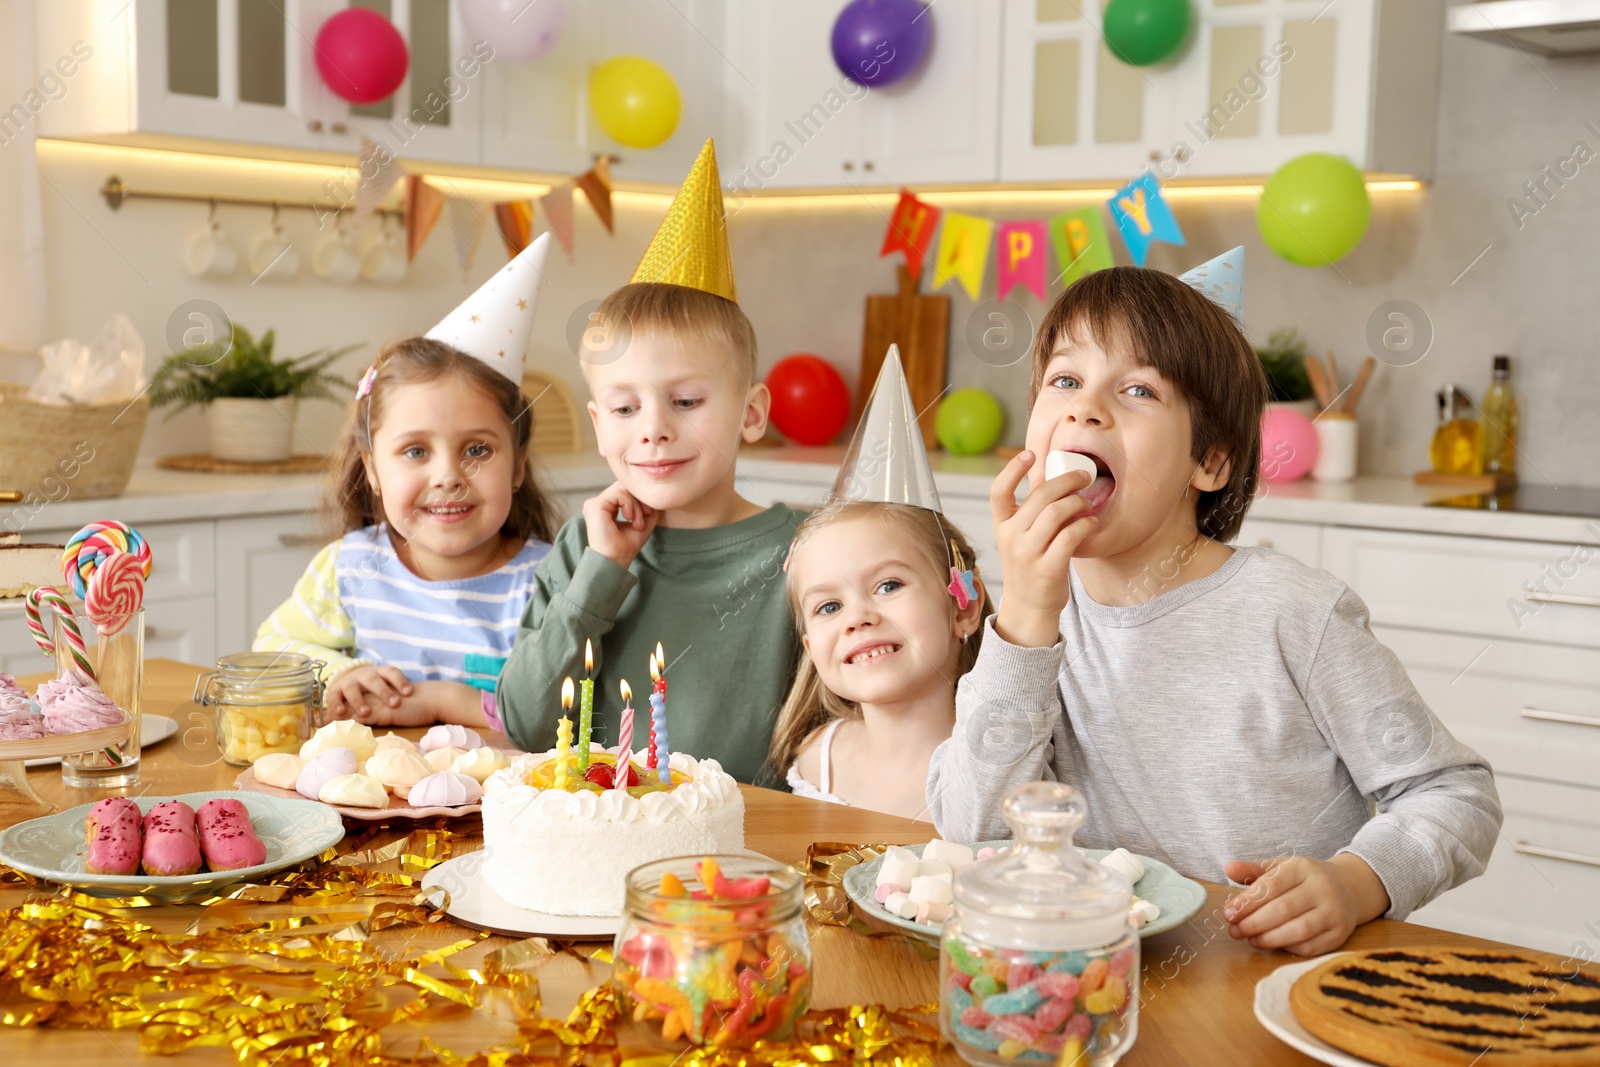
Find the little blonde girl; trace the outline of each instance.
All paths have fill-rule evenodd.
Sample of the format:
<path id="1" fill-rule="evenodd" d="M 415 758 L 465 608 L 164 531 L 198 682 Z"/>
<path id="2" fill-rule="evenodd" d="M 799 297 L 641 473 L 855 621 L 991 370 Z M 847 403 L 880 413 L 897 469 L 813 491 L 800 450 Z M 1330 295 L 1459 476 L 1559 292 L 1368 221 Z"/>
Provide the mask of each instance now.
<path id="1" fill-rule="evenodd" d="M 436 339 L 416 336 L 388 346 L 362 380 L 337 459 L 329 509 L 344 536 L 318 553 L 290 596 L 260 627 L 254 648 L 302 652 L 325 663 L 326 718 L 353 718 L 372 725 L 409 726 L 440 722 L 501 729 L 494 703 L 495 684 L 516 638 L 518 623 L 531 594 L 535 566 L 548 551 L 556 523 L 530 468 L 531 406 L 517 383 L 481 359 Z"/>
<path id="2" fill-rule="evenodd" d="M 853 501 L 825 505 L 798 526 L 787 570 L 788 598 L 804 648 L 794 683 L 776 724 L 769 760 L 774 771 L 787 770 L 787 782 L 795 794 L 928 821 L 925 791 L 930 756 L 955 726 L 955 683 L 975 662 L 983 618 L 993 612 L 974 563 L 966 581 L 951 578 L 952 562 L 959 574 L 976 555 L 965 537 L 933 510 L 896 503 Z"/>

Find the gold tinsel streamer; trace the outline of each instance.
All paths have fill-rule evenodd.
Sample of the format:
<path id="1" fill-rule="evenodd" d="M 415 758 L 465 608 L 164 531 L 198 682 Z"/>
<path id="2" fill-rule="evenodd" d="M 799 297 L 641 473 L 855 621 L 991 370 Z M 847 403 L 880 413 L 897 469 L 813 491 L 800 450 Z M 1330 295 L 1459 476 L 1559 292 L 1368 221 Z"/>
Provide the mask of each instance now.
<path id="1" fill-rule="evenodd" d="M 818 923 L 845 927 L 862 936 L 877 938 L 901 938 L 924 959 L 937 958 L 937 948 L 925 940 L 911 936 L 902 931 L 869 925 L 862 917 L 843 887 L 843 875 L 854 866 L 877 859 L 891 846 L 883 843 L 862 845 L 834 842 L 816 842 L 808 847 L 805 865 L 805 906 L 808 914 Z"/>
<path id="2" fill-rule="evenodd" d="M 546 939 L 532 938 L 487 953 L 476 966 L 459 966 L 452 958 L 490 935 L 478 933 L 442 947 L 394 958 L 367 935 L 382 928 L 441 922 L 449 897 L 421 892 L 411 876 L 370 870 L 362 864 L 398 861 L 403 870 L 425 870 L 449 857 L 453 833 L 443 829 L 419 830 L 383 848 L 364 848 L 379 828 L 372 828 L 306 865 L 199 902 L 222 924 L 204 932 L 164 933 L 122 912 L 162 903 L 148 898 L 93 899 L 64 889 L 54 897 L 34 896 L 0 916 L 0 1025 L 137 1030 L 141 1052 L 171 1054 L 199 1047 L 227 1047 L 245 1067 L 668 1067 L 804 1067 L 848 1061 L 880 1067 L 929 1067 L 938 1038 L 937 1027 L 915 1017 L 936 1012 L 936 1004 L 895 1011 L 868 1004 L 806 1013 L 792 1041 L 763 1041 L 748 1049 L 692 1049 L 672 1055 L 626 1055 L 617 1036 L 625 1012 L 609 984 L 587 991 L 565 1020 L 542 1017 L 538 982 L 524 967 L 558 951 Z M 385 1052 L 381 1030 L 394 1024 L 439 1022 L 486 1006 L 492 997 L 505 1000 L 517 1020 L 515 1038 L 466 1056 L 421 1037 L 417 1051 L 404 1057 Z M 309 913 L 265 920 L 251 918 L 251 904 L 304 907 Z M 0 867 L 0 884 L 37 884 Z M 610 954 L 600 949 L 588 958 L 604 964 Z"/>

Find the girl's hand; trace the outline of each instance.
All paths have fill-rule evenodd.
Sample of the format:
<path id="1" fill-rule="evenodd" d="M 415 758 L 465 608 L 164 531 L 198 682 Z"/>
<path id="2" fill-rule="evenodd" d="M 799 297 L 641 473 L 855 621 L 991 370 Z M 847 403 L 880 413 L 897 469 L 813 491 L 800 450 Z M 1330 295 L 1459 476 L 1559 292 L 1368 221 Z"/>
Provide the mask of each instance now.
<path id="1" fill-rule="evenodd" d="M 1325 862 L 1300 855 L 1257 862 L 1228 862 L 1225 872 L 1230 879 L 1248 886 L 1229 897 L 1223 912 L 1233 939 L 1244 939 L 1258 949 L 1281 948 L 1295 954 L 1311 956 L 1335 950 L 1343 944 L 1357 926 L 1384 913 L 1389 907 L 1388 895 L 1377 875 L 1364 861 L 1349 853 L 1342 853 Z"/>
<path id="2" fill-rule="evenodd" d="M 1017 488 L 1037 457 L 1027 450 L 1014 457 L 991 486 L 991 508 L 1006 592 L 995 620 L 996 631 L 1009 643 L 1026 647 L 1050 647 L 1059 640 L 1060 615 L 1067 603 L 1070 589 L 1069 565 L 1073 554 L 1098 523 L 1097 517 L 1084 515 L 1092 506 L 1078 494 L 1093 478 L 1083 471 L 1073 471 L 1035 486 L 1020 506 L 1014 501 Z"/>
<path id="3" fill-rule="evenodd" d="M 324 720 L 359 718 L 363 713 L 371 715 L 381 707 L 398 708 L 402 699 L 413 694 L 412 685 L 401 671 L 393 667 L 361 666 L 344 672 L 329 685 Z"/>
<path id="4" fill-rule="evenodd" d="M 641 502 L 623 487 L 620 481 L 614 483 L 598 495 L 585 501 L 582 511 L 586 525 L 589 547 L 624 568 L 629 566 L 653 531 L 659 518 L 659 513 Z M 619 509 L 625 522 L 616 519 Z"/>

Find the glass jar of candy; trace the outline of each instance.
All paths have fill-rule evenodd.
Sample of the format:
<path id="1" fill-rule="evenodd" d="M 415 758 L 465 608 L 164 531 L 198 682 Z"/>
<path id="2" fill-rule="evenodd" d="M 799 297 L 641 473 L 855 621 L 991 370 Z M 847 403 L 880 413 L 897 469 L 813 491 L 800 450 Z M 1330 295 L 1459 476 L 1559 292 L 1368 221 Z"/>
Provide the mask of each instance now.
<path id="1" fill-rule="evenodd" d="M 747 854 L 661 860 L 633 869 L 627 877 L 624 920 L 614 942 L 613 982 L 637 1020 L 643 1021 L 666 1042 L 707 1047 L 746 1047 L 763 1039 L 788 1039 L 810 1002 L 812 956 L 803 914 L 803 879 L 797 870 L 772 860 Z"/>
<path id="2" fill-rule="evenodd" d="M 323 664 L 302 654 L 286 652 L 249 652 L 220 657 L 215 670 L 203 674 L 196 680 L 193 698 L 196 703 L 216 705 L 216 742 L 225 762 L 248 767 L 264 754 L 279 752 L 297 752 L 316 727 L 316 714 L 321 705 L 322 687 L 317 671 Z"/>
<path id="3" fill-rule="evenodd" d="M 958 873 L 953 884 L 953 909 L 941 939 L 941 1026 L 945 1037 L 968 1063 L 1004 1067 L 1030 1061 L 1101 1066 L 1115 1064 L 1136 1040 L 1140 939 L 1128 920 L 1133 888 L 1126 879 L 1086 859 L 1071 842 L 1086 813 L 1077 790 L 1057 782 L 1033 782 L 1009 791 L 1001 811 L 1013 834 L 1015 845 Z"/>

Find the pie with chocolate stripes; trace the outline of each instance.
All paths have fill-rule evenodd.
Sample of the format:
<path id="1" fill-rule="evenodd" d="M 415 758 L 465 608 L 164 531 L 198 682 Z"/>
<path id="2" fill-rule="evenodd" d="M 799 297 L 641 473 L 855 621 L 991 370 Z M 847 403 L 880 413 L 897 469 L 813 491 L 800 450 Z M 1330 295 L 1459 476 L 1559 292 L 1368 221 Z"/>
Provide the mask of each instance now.
<path id="1" fill-rule="evenodd" d="M 1313 1034 L 1339 1049 L 1389 1067 L 1420 1065 L 1535 1065 L 1557 1067 L 1600 1064 L 1600 969 L 1535 951 L 1423 947 L 1346 952 L 1303 974 L 1291 987 L 1290 1002 L 1298 1021 Z"/>

